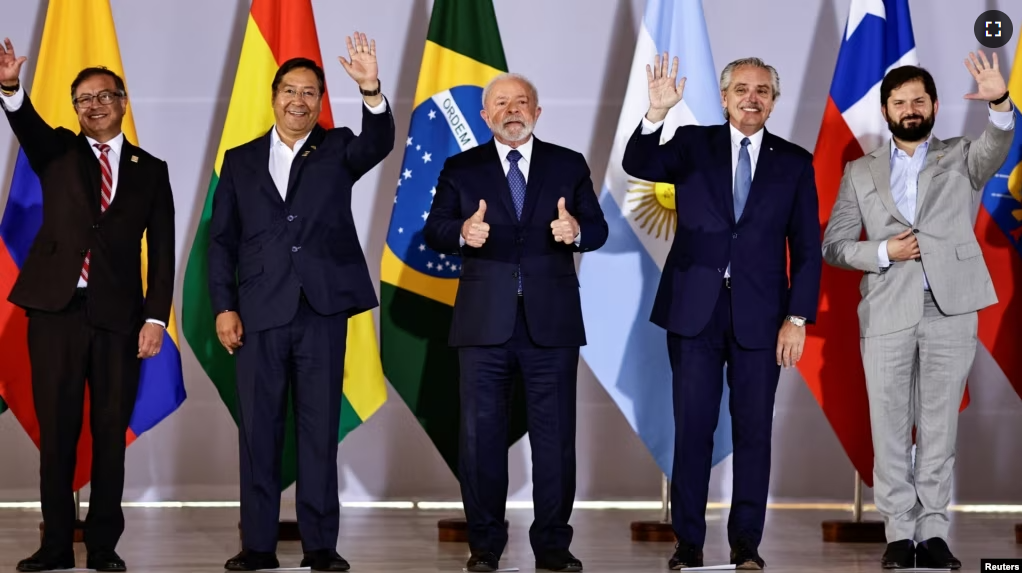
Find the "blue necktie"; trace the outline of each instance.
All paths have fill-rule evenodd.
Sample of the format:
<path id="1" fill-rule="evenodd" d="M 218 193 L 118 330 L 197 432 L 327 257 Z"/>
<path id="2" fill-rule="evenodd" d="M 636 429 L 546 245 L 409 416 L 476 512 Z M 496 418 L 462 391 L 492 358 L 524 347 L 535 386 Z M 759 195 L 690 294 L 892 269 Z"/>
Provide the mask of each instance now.
<path id="1" fill-rule="evenodd" d="M 734 191 L 734 211 L 736 223 L 740 218 L 745 207 L 752 181 L 751 170 L 751 162 L 748 147 L 750 141 L 747 137 L 742 139 L 735 176 Z"/>
<path id="2" fill-rule="evenodd" d="M 520 220 L 524 203 L 526 188 L 526 181 L 524 175 L 518 166 L 518 161 L 523 157 L 517 149 L 513 149 L 506 155 L 510 165 L 507 176 L 509 186 L 516 212 L 516 216 Z M 518 288 L 518 294 L 522 294 L 522 279 L 520 265 L 517 272 Z"/>

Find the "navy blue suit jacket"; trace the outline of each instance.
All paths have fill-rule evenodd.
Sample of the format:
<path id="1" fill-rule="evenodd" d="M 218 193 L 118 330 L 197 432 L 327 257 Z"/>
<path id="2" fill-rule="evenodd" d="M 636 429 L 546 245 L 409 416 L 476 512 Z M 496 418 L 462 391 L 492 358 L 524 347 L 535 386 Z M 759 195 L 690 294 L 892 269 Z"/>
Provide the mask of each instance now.
<path id="1" fill-rule="evenodd" d="M 386 111 L 376 115 L 363 106 L 362 131 L 358 137 L 347 126 L 328 130 L 316 125 L 292 163 L 286 198 L 282 199 L 269 172 L 271 132 L 226 152 L 213 200 L 209 253 L 209 284 L 213 313 L 231 310 L 239 312 L 246 332 L 255 332 L 289 323 L 297 309 L 301 289 L 314 310 L 326 316 L 344 312 L 351 316 L 379 306 L 351 213 L 352 185 L 386 157 L 394 146 L 395 128 L 389 102 Z"/>
<path id="2" fill-rule="evenodd" d="M 623 159 L 623 169 L 632 176 L 651 181 L 675 184 L 677 231 L 665 265 L 651 314 L 651 321 L 673 333 L 692 337 L 700 333 L 713 314 L 726 267 L 731 263 L 733 329 L 738 343 L 747 348 L 773 348 L 785 317 L 791 314 L 815 323 L 822 270 L 821 229 L 812 155 L 802 148 L 765 131 L 749 195 L 741 219 L 735 222 L 730 132 L 729 125 L 679 127 L 671 140 L 660 146 L 661 129 L 643 136 L 641 123 L 628 141 Z"/>
<path id="3" fill-rule="evenodd" d="M 481 346 L 502 344 L 510 339 L 514 329 L 518 304 L 517 288 L 519 264 L 521 268 L 526 319 L 531 337 L 537 345 L 556 347 L 586 345 L 578 282 L 573 253 L 598 249 L 607 241 L 608 227 L 593 187 L 587 162 L 579 153 L 535 138 L 521 220 L 517 218 L 509 187 L 496 146 L 492 140 L 448 158 L 439 177 L 435 195 L 424 229 L 425 242 L 434 251 L 462 256 L 463 261 L 453 313 L 449 342 L 453 346 Z M 478 210 L 480 199 L 485 200 L 487 207 L 484 219 L 490 226 L 488 239 L 481 248 L 459 247 L 462 224 Z M 581 236 L 579 246 L 555 242 L 550 225 L 558 216 L 557 203 L 563 196 L 566 209 L 578 222 Z"/>

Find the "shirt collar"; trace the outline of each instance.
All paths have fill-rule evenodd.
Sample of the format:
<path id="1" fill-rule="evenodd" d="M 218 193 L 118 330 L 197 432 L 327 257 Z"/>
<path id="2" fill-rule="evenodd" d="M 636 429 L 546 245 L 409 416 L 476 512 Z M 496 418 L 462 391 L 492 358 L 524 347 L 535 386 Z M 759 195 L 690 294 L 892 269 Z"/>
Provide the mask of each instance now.
<path id="1" fill-rule="evenodd" d="M 529 139 L 523 144 L 516 148 L 522 154 L 522 159 L 528 164 L 531 160 L 531 155 L 533 148 L 534 136 L 530 135 Z M 511 147 L 498 141 L 495 137 L 494 141 L 499 156 L 502 161 L 507 159 L 507 154 L 511 151 Z"/>
<path id="2" fill-rule="evenodd" d="M 921 151 L 925 154 L 933 137 L 932 131 L 927 139 L 916 148 L 916 153 Z M 901 151 L 897 146 L 892 135 L 890 142 L 890 157 L 893 161 L 897 152 Z M 909 156 L 903 151 L 901 152 L 907 157 Z M 912 157 L 916 157 L 915 153 Z"/>
<path id="3" fill-rule="evenodd" d="M 738 147 L 740 147 L 743 138 L 748 137 L 750 141 L 750 151 L 756 150 L 760 147 L 764 135 L 765 129 L 761 128 L 756 132 L 750 136 L 747 136 L 737 129 L 734 125 L 729 122 L 729 126 L 732 144 Z"/>
<path id="4" fill-rule="evenodd" d="M 112 139 L 104 143 L 110 146 L 112 152 L 118 156 L 120 155 L 124 140 L 124 135 L 122 131 Z M 88 144 L 95 149 L 95 145 L 99 143 L 98 141 L 88 136 L 86 136 Z"/>
<path id="5" fill-rule="evenodd" d="M 277 130 L 276 124 L 275 123 L 271 131 L 271 148 L 281 145 L 287 148 L 287 146 L 281 139 Z M 311 131 L 302 138 L 296 141 L 293 149 L 288 150 L 295 152 L 301 149 L 305 142 L 311 134 Z"/>

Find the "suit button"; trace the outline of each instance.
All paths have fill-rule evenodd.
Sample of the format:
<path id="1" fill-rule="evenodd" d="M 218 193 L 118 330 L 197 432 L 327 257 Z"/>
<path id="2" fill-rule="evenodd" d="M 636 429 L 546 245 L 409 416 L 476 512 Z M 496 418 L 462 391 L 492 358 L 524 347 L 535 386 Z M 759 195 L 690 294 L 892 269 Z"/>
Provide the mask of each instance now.
<path id="1" fill-rule="evenodd" d="M 287 218 L 287 219 L 289 222 L 294 220 L 296 217 L 293 215 L 289 215 Z"/>
<path id="2" fill-rule="evenodd" d="M 732 238 L 737 238 L 738 236 L 738 234 L 737 233 L 733 233 Z"/>
<path id="3" fill-rule="evenodd" d="M 297 246 L 293 246 L 291 249 L 292 252 L 298 252 L 301 247 Z"/>
<path id="4" fill-rule="evenodd" d="M 100 225 L 97 223 L 92 226 L 93 229 L 99 229 Z"/>
<path id="5" fill-rule="evenodd" d="M 80 251 L 80 255 L 84 257 L 85 256 L 87 255 L 87 250 L 84 249 Z"/>
<path id="6" fill-rule="evenodd" d="M 519 275 L 520 274 L 516 271 L 512 273 L 512 277 L 517 279 Z"/>
<path id="7" fill-rule="evenodd" d="M 918 234 L 919 232 L 919 230 L 917 229 L 913 229 L 912 232 L 914 234 Z"/>

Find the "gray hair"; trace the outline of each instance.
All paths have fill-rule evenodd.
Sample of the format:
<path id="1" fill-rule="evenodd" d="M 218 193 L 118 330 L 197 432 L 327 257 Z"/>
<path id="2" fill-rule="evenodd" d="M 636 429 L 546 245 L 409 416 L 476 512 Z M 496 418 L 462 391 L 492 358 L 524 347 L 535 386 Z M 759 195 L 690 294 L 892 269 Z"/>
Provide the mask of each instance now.
<path id="1" fill-rule="evenodd" d="M 534 103 L 538 103 L 538 92 L 534 84 L 522 74 L 514 73 L 501 73 L 489 81 L 483 90 L 482 97 L 482 105 L 485 108 L 487 98 L 494 84 L 502 80 L 514 79 L 524 83 L 530 93 L 530 98 Z"/>
<path id="2" fill-rule="evenodd" d="M 730 87 L 733 73 L 738 67 L 748 66 L 763 69 L 770 73 L 773 96 L 775 102 L 781 95 L 779 75 L 774 67 L 766 64 L 762 59 L 754 57 L 749 57 L 736 60 L 730 63 L 722 70 L 720 78 L 720 89 L 721 93 L 725 93 Z M 725 106 L 724 111 L 724 118 L 729 120 L 729 113 Z"/>

